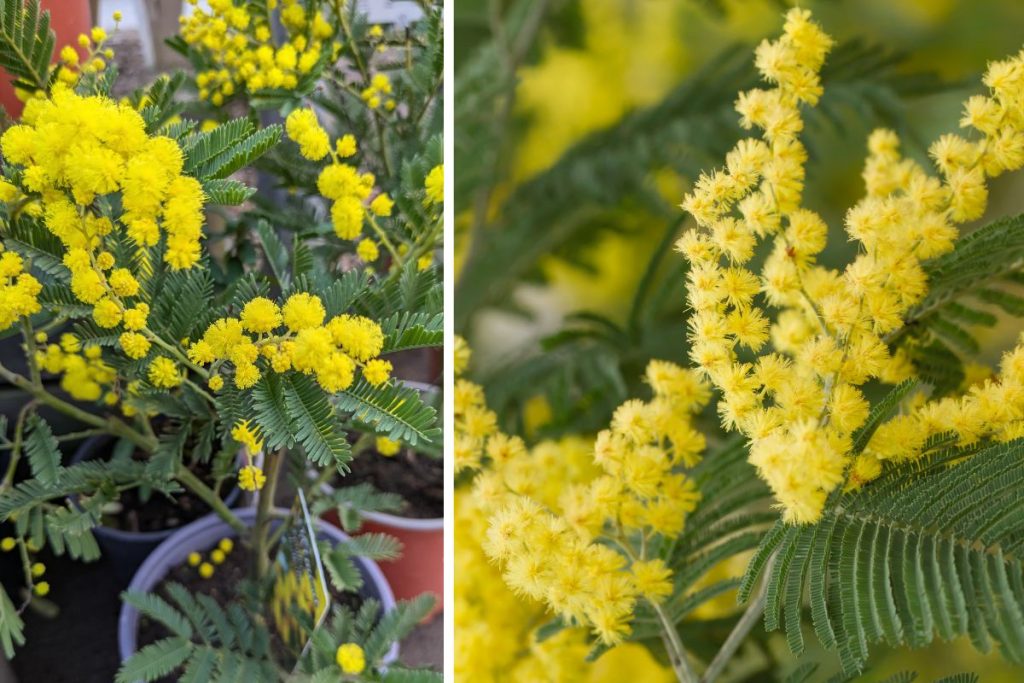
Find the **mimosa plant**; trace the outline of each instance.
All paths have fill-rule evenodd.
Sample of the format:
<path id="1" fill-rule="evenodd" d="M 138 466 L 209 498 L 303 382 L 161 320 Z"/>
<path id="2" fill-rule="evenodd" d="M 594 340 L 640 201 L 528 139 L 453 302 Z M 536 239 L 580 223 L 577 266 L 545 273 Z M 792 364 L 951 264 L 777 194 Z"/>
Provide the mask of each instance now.
<path id="1" fill-rule="evenodd" d="M 530 449 L 520 437 L 503 434 L 480 386 L 462 380 L 456 387 L 456 464 L 465 479 L 462 504 L 488 520 L 476 539 L 519 599 L 544 604 L 552 621 L 518 632 L 522 660 L 561 659 L 570 643 L 589 638 L 592 659 L 626 641 L 641 642 L 666 659 L 680 682 L 765 676 L 777 661 L 766 641 L 767 633 L 782 628 L 794 655 L 804 653 L 806 616 L 823 648 L 838 655 L 844 681 L 865 671 L 873 644 L 917 647 L 965 636 L 984 653 L 996 649 L 1011 662 L 1024 666 L 1024 509 L 1019 495 L 1024 414 L 1024 340 L 1003 355 L 998 370 L 975 374 L 979 345 L 970 327 L 995 325 L 994 308 L 1020 317 L 1024 302 L 1012 287 L 1021 280 L 1024 230 L 1020 217 L 998 220 L 961 238 L 957 226 L 985 214 L 988 179 L 1024 167 L 1024 53 L 989 64 L 983 80 L 988 90 L 967 100 L 961 123 L 969 135 L 944 135 L 928 149 L 933 166 L 901 155 L 897 134 L 884 128 L 871 133 L 863 176 L 867 195 L 846 213 L 844 230 L 859 246 L 849 265 L 835 270 L 818 262 L 830 232 L 824 220 L 802 203 L 807 152 L 801 140 L 805 114 L 824 94 L 820 74 L 834 43 L 803 8 L 787 13 L 782 37 L 758 45 L 755 63 L 768 87 L 742 91 L 736 103 L 743 129 L 760 129 L 761 137 L 740 140 L 725 158 L 725 169 L 700 174 L 682 205 L 696 223 L 676 243 L 686 260 L 689 369 L 654 359 L 643 376 L 651 400 L 627 400 L 592 442 L 592 462 L 574 456 L 552 463 L 544 443 Z M 705 437 L 692 428 L 694 415 L 712 395 L 722 432 L 704 424 Z M 468 630 L 488 617 L 476 611 L 484 593 L 460 600 Z M 769 664 L 747 670 L 736 661 L 744 646 L 759 650 Z M 782 676 L 783 681 L 809 681 L 818 663 L 806 660 Z M 749 560 L 745 576 L 716 576 L 717 568 L 737 557 Z M 700 609 L 735 591 L 744 610 Z M 463 668 L 486 680 L 496 673 L 467 655 Z M 546 644 L 558 633 L 562 646 Z"/>
<path id="2" fill-rule="evenodd" d="M 20 613 L 49 589 L 32 558 L 43 547 L 87 561 L 100 555 L 91 531 L 109 505 L 131 488 L 157 496 L 189 491 L 221 517 L 251 552 L 253 585 L 266 590 L 267 569 L 276 543 L 274 499 L 290 468 L 311 499 L 320 489 L 306 474 L 312 468 L 321 479 L 346 472 L 351 453 L 349 430 L 370 431 L 411 444 L 440 440 L 435 411 L 393 375 L 388 353 L 442 344 L 439 275 L 428 254 L 439 243 L 441 188 L 426 159 L 440 155 L 421 138 L 403 138 L 404 175 L 388 179 L 390 196 L 376 183 L 377 159 L 368 155 L 347 166 L 339 161 L 356 153 L 352 132 L 339 135 L 331 166 L 320 170 L 298 155 L 290 155 L 287 168 L 345 194 L 349 230 L 370 210 L 412 233 L 407 251 L 376 271 L 365 247 L 359 261 L 342 260 L 335 230 L 286 235 L 250 204 L 255 190 L 233 176 L 278 148 L 301 148 L 308 159 L 326 156 L 327 137 L 300 89 L 288 91 L 288 141 L 281 140 L 284 127 L 244 117 L 204 124 L 187 117 L 196 105 L 181 96 L 184 74 L 166 77 L 118 102 L 110 96 L 117 72 L 100 28 L 79 40 L 82 51 L 63 49 L 57 66 L 49 66 L 54 41 L 37 1 L 6 0 L 0 34 L 18 50 L 5 50 L 3 65 L 26 93 L 24 114 L 0 136 L 3 165 L 0 202 L 0 335 L 21 338 L 27 371 L 0 365 L 0 378 L 25 392 L 25 403 L 10 431 L 2 424 L 0 444 L 10 457 L 0 488 L 0 520 L 14 524 L 2 547 L 23 557 L 25 588 L 15 599 L 0 590 L 0 640 L 8 657 L 25 637 Z M 186 594 L 173 609 L 156 596 L 131 596 L 141 611 L 168 626 L 177 638 L 144 648 L 124 666 L 118 680 L 154 679 L 182 666 L 185 675 L 278 670 L 259 598 L 231 617 L 233 628 L 211 636 L 206 628 L 215 615 L 198 616 Z M 430 609 L 425 599 L 380 617 L 371 601 L 358 616 L 336 610 L 299 668 L 311 675 L 349 675 L 377 681 L 384 652 Z M 373 536 L 324 553 L 336 591 L 359 587 L 352 556 L 390 557 L 400 550 L 392 538 Z M 102 433 L 132 444 L 137 454 L 64 465 L 59 442 Z M 249 529 L 220 497 L 237 476 L 238 486 L 258 498 L 256 523 Z M 321 3 L 286 2 L 279 15 L 285 23 L 305 20 L 322 32 Z M 237 228 L 230 250 L 208 217 L 216 205 L 241 207 L 228 213 Z M 57 436 L 38 411 L 45 406 L 84 424 L 84 430 Z M 319 55 L 319 70 L 347 60 L 331 50 Z M 237 24 L 257 8 L 251 3 L 234 9 Z M 196 476 L 200 462 L 212 468 L 213 482 Z M 32 476 L 19 482 L 15 472 L 26 460 Z M 350 641 L 342 654 L 334 636 Z M 59 376 L 61 393 L 45 380 Z M 211 3 L 226 12 L 232 3 Z"/>

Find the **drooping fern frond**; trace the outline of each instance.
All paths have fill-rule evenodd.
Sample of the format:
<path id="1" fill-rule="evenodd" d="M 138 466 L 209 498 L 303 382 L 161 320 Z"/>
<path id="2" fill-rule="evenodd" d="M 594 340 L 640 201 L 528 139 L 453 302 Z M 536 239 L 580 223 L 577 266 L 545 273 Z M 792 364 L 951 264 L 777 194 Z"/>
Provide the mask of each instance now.
<path id="1" fill-rule="evenodd" d="M 13 658 L 15 653 L 15 647 L 25 643 L 24 629 L 24 623 L 22 619 L 3 586 L 0 586 L 0 644 L 7 659 Z"/>
<path id="2" fill-rule="evenodd" d="M 39 0 L 4 0 L 0 12 L 0 66 L 15 78 L 14 84 L 18 87 L 32 91 L 45 90 L 49 85 L 51 76 L 49 68 L 53 53 L 56 36 L 50 29 L 50 11 L 41 11 Z"/>
<path id="3" fill-rule="evenodd" d="M 46 421 L 34 413 L 28 418 L 26 425 L 26 433 L 24 446 L 31 470 L 33 476 L 46 486 L 51 486 L 56 483 L 60 473 L 61 465 L 61 456 L 58 443 Z"/>
<path id="4" fill-rule="evenodd" d="M 978 649 L 987 653 L 996 645 L 1005 658 L 1015 663 L 1024 663 L 1024 500 L 1018 494 L 1024 482 L 1024 442 L 1018 441 L 964 451 L 946 451 L 917 463 L 892 468 L 863 490 L 839 496 L 816 525 L 788 526 L 779 522 L 765 537 L 745 575 L 740 594 L 745 600 L 765 571 L 765 628 L 772 631 L 784 625 L 792 651 L 802 652 L 801 614 L 806 599 L 816 635 L 826 649 L 835 651 L 848 675 L 861 671 L 874 642 L 922 647 L 938 635 L 946 641 L 966 634 Z"/>

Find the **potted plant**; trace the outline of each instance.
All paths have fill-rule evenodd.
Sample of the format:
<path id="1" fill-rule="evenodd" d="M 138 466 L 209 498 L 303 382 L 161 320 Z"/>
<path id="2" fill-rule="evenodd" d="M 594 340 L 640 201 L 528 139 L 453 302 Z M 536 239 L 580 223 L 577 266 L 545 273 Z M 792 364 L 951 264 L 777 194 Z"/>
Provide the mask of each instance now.
<path id="1" fill-rule="evenodd" d="M 333 229 L 281 234 L 265 219 L 274 217 L 247 203 L 254 190 L 232 177 L 280 143 L 282 126 L 257 127 L 248 117 L 202 126 L 181 114 L 190 104 L 177 94 L 188 80 L 183 74 L 162 78 L 117 104 L 109 96 L 114 77 L 99 53 L 86 63 L 67 56 L 31 96 L 20 121 L 0 136 L 4 163 L 0 198 L 0 331 L 17 329 L 28 365 L 24 374 L 0 364 L 0 377 L 30 396 L 9 433 L 2 436 L 11 458 L 0 486 L 0 520 L 15 523 L 2 547 L 23 557 L 24 590 L 17 601 L 0 591 L 0 641 L 9 657 L 25 636 L 20 612 L 49 591 L 45 579 L 34 571 L 33 554 L 43 546 L 89 561 L 101 552 L 92 530 L 118 504 L 186 495 L 207 507 L 239 538 L 254 584 L 266 578 L 276 544 L 273 505 L 289 472 L 312 467 L 344 473 L 352 456 L 347 434 L 357 423 L 391 439 L 417 444 L 439 440 L 436 411 L 392 377 L 388 353 L 442 343 L 438 269 L 422 257 L 439 244 L 440 196 L 429 159 L 440 151 L 415 147 L 413 137 L 400 152 L 406 162 L 385 195 L 372 173 L 340 161 L 349 144 L 343 135 L 334 146 L 298 92 L 280 106 L 289 111 L 287 146 L 304 152 L 291 158 L 291 172 L 319 176 L 337 205 Z M 379 229 L 382 223 L 397 234 L 419 224 L 430 228 L 410 235 L 403 255 L 391 239 L 397 257 L 373 271 L 338 256 L 341 230 Z M 59 449 L 61 442 L 86 435 L 108 437 L 124 445 L 65 465 Z M 329 21 L 319 3 L 288 2 L 281 15 L 313 28 Z M 39 413 L 42 405 L 83 422 L 87 431 L 56 435 Z M 229 507 L 224 496 L 237 478 L 237 487 L 256 495 L 251 517 Z M 56 394 L 43 379 L 55 375 L 74 402 Z M 331 163 L 310 170 L 310 161 L 327 145 Z M 12 473 L 26 460 L 32 477 L 18 483 Z M 214 216 L 217 206 L 243 206 L 229 216 Z M 350 632 L 354 626 L 343 619 L 331 627 Z M 49 41 L 42 21 L 37 40 Z M 300 665 L 314 666 L 315 652 Z"/>
<path id="2" fill-rule="evenodd" d="M 227 662 L 234 654 L 241 667 L 263 672 L 269 681 L 285 678 L 292 667 L 283 667 L 276 649 L 254 647 L 260 641 L 287 647 L 279 624 L 269 625 L 260 618 L 262 602 L 282 599 L 280 576 L 262 585 L 243 579 L 241 590 L 231 585 L 246 573 L 233 530 L 217 517 L 209 516 L 177 531 L 146 560 L 127 590 L 119 621 L 119 650 L 124 661 L 118 681 L 159 680 L 168 669 L 168 656 L 180 663 L 185 676 L 199 676 L 217 658 Z M 312 641 L 312 655 L 304 662 L 305 673 L 328 671 L 334 676 L 340 666 L 345 674 L 360 675 L 362 680 L 374 680 L 384 667 L 397 676 L 398 640 L 405 636 L 431 607 L 430 596 L 397 603 L 378 566 L 367 556 L 386 557 L 397 548 L 383 537 L 355 541 L 327 524 L 317 522 L 317 534 L 322 542 L 319 551 L 329 569 L 334 606 L 326 624 L 324 636 Z M 189 643 L 176 638 L 183 625 L 203 635 Z M 204 617 L 228 627 L 229 633 L 204 631 Z M 287 511 L 276 510 L 274 529 L 284 531 Z M 240 511 L 239 518 L 248 525 L 255 523 L 255 510 Z M 236 636 L 247 628 L 257 635 L 244 644 Z M 416 672 L 426 680 L 435 679 L 426 672 Z M 189 600 L 192 594 L 202 595 L 196 603 Z M 225 609 L 231 616 L 230 627 L 225 619 Z M 381 620 L 379 610 L 389 616 Z"/>

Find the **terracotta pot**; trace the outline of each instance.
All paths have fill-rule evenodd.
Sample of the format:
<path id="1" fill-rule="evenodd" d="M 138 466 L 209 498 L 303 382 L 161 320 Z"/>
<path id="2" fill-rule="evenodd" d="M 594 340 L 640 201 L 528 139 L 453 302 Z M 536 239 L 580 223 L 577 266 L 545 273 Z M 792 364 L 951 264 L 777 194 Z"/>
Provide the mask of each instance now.
<path id="1" fill-rule="evenodd" d="M 76 41 L 79 34 L 88 33 L 92 25 L 91 12 L 89 0 L 41 0 L 41 9 L 50 11 L 50 26 L 56 35 L 54 58 L 57 59 L 61 48 L 65 45 L 77 45 Z M 19 117 L 24 104 L 16 97 L 11 77 L 4 70 L 0 69 L 0 104 L 13 119 Z"/>
<path id="2" fill-rule="evenodd" d="M 360 532 L 372 532 L 385 533 L 395 537 L 402 543 L 404 548 L 402 556 L 392 561 L 381 561 L 379 565 L 398 599 L 411 599 L 425 592 L 432 593 L 436 599 L 435 607 L 424 621 L 429 621 L 443 610 L 444 582 L 444 519 L 410 519 L 377 512 L 363 512 L 364 524 Z"/>

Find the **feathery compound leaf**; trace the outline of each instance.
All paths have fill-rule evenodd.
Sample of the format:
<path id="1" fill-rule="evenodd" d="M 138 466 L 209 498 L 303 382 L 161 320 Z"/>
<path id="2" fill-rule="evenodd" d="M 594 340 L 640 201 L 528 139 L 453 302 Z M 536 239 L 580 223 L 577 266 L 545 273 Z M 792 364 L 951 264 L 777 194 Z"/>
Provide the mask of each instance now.
<path id="1" fill-rule="evenodd" d="M 255 132 L 229 147 L 204 163 L 197 173 L 198 177 L 204 180 L 225 178 L 241 168 L 249 165 L 278 143 L 283 130 L 280 125 L 274 124 Z"/>
<path id="2" fill-rule="evenodd" d="M 291 417 L 288 412 L 284 390 L 284 383 L 278 375 L 269 373 L 264 375 L 253 389 L 252 394 L 256 420 L 261 428 L 266 440 L 266 447 L 271 450 L 282 448 L 290 448 L 294 445 L 295 439 Z"/>
<path id="3" fill-rule="evenodd" d="M 443 680 L 443 675 L 435 671 L 406 669 L 399 667 L 390 667 L 381 680 L 385 683 L 441 683 Z"/>
<path id="4" fill-rule="evenodd" d="M 288 268 L 290 259 L 288 251 L 278 235 L 267 221 L 260 219 L 256 227 L 265 254 L 275 277 L 283 290 L 287 290 L 291 279 Z"/>
<path id="5" fill-rule="evenodd" d="M 117 683 L 136 683 L 140 681 L 153 681 L 166 675 L 180 666 L 191 656 L 193 647 L 188 640 L 178 637 L 164 639 L 147 646 L 133 655 L 122 664 L 115 679 Z"/>
<path id="6" fill-rule="evenodd" d="M 333 463 L 341 473 L 347 472 L 347 464 L 351 459 L 350 446 L 344 434 L 338 430 L 334 410 L 325 393 L 312 379 L 304 375 L 293 373 L 283 380 L 286 409 L 292 421 L 296 441 L 302 444 L 308 458 L 323 467 Z"/>
<path id="7" fill-rule="evenodd" d="M 32 414 L 27 420 L 27 433 L 25 439 L 25 451 L 28 456 L 30 467 L 33 475 L 45 486 L 50 486 L 56 483 L 61 466 L 61 456 L 57 440 L 53 435 L 48 423 L 36 414 Z"/>
<path id="8" fill-rule="evenodd" d="M 174 634 L 189 641 L 192 637 L 193 631 L 188 619 L 158 595 L 133 591 L 128 591 L 121 594 L 123 601 L 135 607 L 140 613 L 165 626 Z"/>
<path id="9" fill-rule="evenodd" d="M 25 641 L 24 630 L 24 623 L 3 587 L 0 585 L 0 643 L 7 659 L 13 658 L 15 654 L 15 646 L 23 645 Z"/>
<path id="10" fill-rule="evenodd" d="M 343 552 L 352 556 L 364 557 L 378 561 L 383 560 L 392 560 L 401 556 L 403 547 L 402 543 L 394 537 L 384 533 L 365 533 L 351 538 L 347 541 L 338 545 L 337 548 Z"/>
<path id="11" fill-rule="evenodd" d="M 183 149 L 185 158 L 184 171 L 194 176 L 201 166 L 243 140 L 255 130 L 252 122 L 245 118 L 237 118 L 219 125 L 212 130 L 205 132 L 196 132 L 184 140 Z"/>
<path id="12" fill-rule="evenodd" d="M 779 523 L 765 538 L 751 562 L 740 593 L 744 600 L 771 556 L 777 557 L 767 580 L 768 593 L 787 610 L 799 610 L 806 594 L 818 637 L 826 648 L 836 651 L 848 676 L 862 670 L 871 644 L 881 641 L 918 647 L 930 643 L 937 634 L 946 640 L 968 634 L 977 648 L 988 652 L 990 640 L 997 642 L 1004 657 L 1015 663 L 1024 663 L 1024 501 L 1018 494 L 1024 483 L 1024 440 L 982 447 L 978 452 L 948 451 L 916 463 L 892 468 L 862 491 L 841 495 L 817 524 L 793 527 Z M 800 629 L 799 616 L 786 614 L 785 629 Z M 776 612 L 766 613 L 767 626 L 779 627 Z M 790 646 L 802 644 L 802 639 L 790 633 Z M 808 589 L 802 576 L 810 574 Z"/>
<path id="13" fill-rule="evenodd" d="M 228 179 L 212 179 L 202 183 L 203 190 L 210 203 L 227 206 L 234 206 L 241 205 L 256 192 L 256 188 L 251 187 L 239 181 Z"/>
<path id="14" fill-rule="evenodd" d="M 50 11 L 41 12 L 39 0 L 4 0 L 2 13 L 0 13 L 0 65 L 11 75 L 15 77 L 19 86 L 32 90 L 45 90 L 50 80 L 48 69 L 51 60 L 55 42 L 55 33 L 50 30 Z"/>
<path id="15" fill-rule="evenodd" d="M 385 343 L 381 354 L 386 354 L 410 349 L 442 346 L 444 338 L 444 313 L 435 314 L 406 312 L 395 314 L 380 323 L 385 337 Z"/>
<path id="16" fill-rule="evenodd" d="M 364 651 L 368 662 L 377 662 L 384 656 L 391 644 L 406 637 L 426 616 L 431 610 L 435 603 L 435 598 L 430 593 L 419 596 L 411 600 L 400 600 L 393 609 L 383 614 L 372 632 L 367 638 L 364 644 Z"/>
<path id="17" fill-rule="evenodd" d="M 390 439 L 403 441 L 414 447 L 419 442 L 432 442 L 441 437 L 436 410 L 423 402 L 418 390 L 390 383 L 376 388 L 361 376 L 351 387 L 336 396 L 336 405 L 340 410 L 352 413 L 354 418 L 374 427 L 378 433 L 386 434 Z"/>

